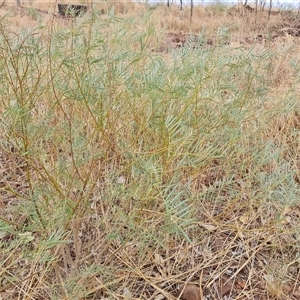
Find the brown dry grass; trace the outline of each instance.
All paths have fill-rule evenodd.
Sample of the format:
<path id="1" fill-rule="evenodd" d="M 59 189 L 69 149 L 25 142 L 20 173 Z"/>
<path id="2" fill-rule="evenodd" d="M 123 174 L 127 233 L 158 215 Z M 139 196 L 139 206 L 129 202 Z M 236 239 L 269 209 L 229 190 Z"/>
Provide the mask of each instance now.
<path id="1" fill-rule="evenodd" d="M 266 12 L 255 13 L 216 6 L 195 8 L 192 23 L 187 8 L 181 11 L 175 6 L 169 8 L 159 5 L 151 9 L 151 29 L 154 33 L 146 37 L 148 50 L 155 58 L 141 59 L 135 71 L 143 70 L 150 60 L 161 59 L 175 65 L 171 52 L 188 48 L 187 34 L 203 34 L 214 42 L 204 44 L 204 48 L 212 49 L 214 62 L 226 51 L 233 57 L 242 53 L 253 54 L 252 58 L 267 55 L 264 67 L 255 62 L 250 66 L 259 70 L 260 79 L 255 79 L 248 90 L 264 81 L 268 88 L 266 102 L 249 113 L 240 128 L 244 134 L 228 142 L 228 147 L 234 152 L 226 152 L 218 142 L 223 136 L 215 137 L 211 132 L 226 134 L 221 128 L 235 129 L 236 116 L 226 116 L 224 101 L 230 103 L 233 90 L 224 87 L 219 95 L 206 95 L 204 87 L 200 99 L 212 99 L 212 110 L 205 106 L 191 112 L 198 125 L 210 121 L 208 127 L 196 127 L 204 144 L 215 140 L 213 155 L 203 153 L 202 161 L 196 166 L 180 167 L 180 157 L 190 153 L 182 152 L 176 156 L 183 140 L 178 139 L 166 159 L 162 153 L 165 145 L 156 147 L 162 133 L 153 131 L 144 121 L 148 116 L 142 104 L 150 91 L 144 92 L 133 105 L 129 100 L 136 97 L 118 77 L 106 95 L 117 106 L 107 110 L 108 127 L 101 131 L 100 125 L 95 126 L 95 120 L 103 107 L 96 107 L 92 120 L 91 111 L 70 96 L 60 99 L 63 91 L 51 95 L 57 104 L 50 102 L 47 95 L 42 95 L 32 114 L 35 123 L 44 117 L 41 129 L 35 137 L 40 145 L 39 151 L 30 157 L 30 152 L 9 146 L 10 142 L 27 141 L 24 129 L 2 126 L 1 138 L 8 143 L 1 144 L 1 196 L 0 200 L 1 220 L 13 227 L 13 232 L 3 231 L 1 238 L 2 253 L 0 294 L 3 299 L 176 299 L 194 300 L 203 299 L 300 299 L 299 258 L 299 227 L 300 210 L 299 201 L 289 204 L 276 200 L 280 193 L 289 195 L 288 191 L 275 188 L 289 180 L 299 185 L 299 138 L 300 122 L 297 104 L 295 110 L 287 106 L 291 88 L 295 84 L 295 95 L 298 89 L 299 40 L 287 30 L 299 26 L 292 13 L 272 15 L 270 21 Z M 45 26 L 42 37 L 48 40 L 47 28 L 76 28 L 76 22 L 38 13 L 38 17 L 27 9 L 6 8 L 12 15 L 8 17 L 10 32 L 17 32 L 20 26 L 26 27 Z M 119 3 L 114 5 L 118 17 L 135 20 L 132 26 L 137 33 L 145 26 L 143 16 L 149 8 L 133 3 Z M 186 209 L 175 203 L 175 210 L 181 214 L 167 215 L 164 200 L 176 198 L 178 189 L 179 199 L 190 209 L 188 216 L 194 220 L 185 231 L 189 232 L 188 239 L 178 228 Z M 77 163 L 74 147 L 78 146 L 78 152 L 91 152 L 93 159 L 87 163 Z M 218 31 L 220 27 L 228 27 L 224 38 L 226 43 L 218 50 Z M 86 137 L 89 142 L 80 148 L 81 140 L 72 141 L 71 130 Z M 115 36 L 107 36 L 104 43 L 114 53 Z M 248 82 L 236 77 L 238 92 L 246 90 Z M 151 165 L 151 155 L 161 161 L 165 171 L 156 170 L 155 162 Z M 35 188 L 43 195 L 37 200 L 30 199 Z M 131 46 L 137 51 L 141 39 L 131 39 Z M 49 130 L 51 138 L 46 141 L 37 137 Z M 287 168 L 293 169 L 294 178 L 284 178 Z M 212 73 L 222 81 L 228 78 L 216 70 Z M 171 106 L 178 98 L 165 94 Z M 62 159 L 67 161 L 66 167 L 56 171 Z M 131 148 L 129 154 L 122 147 L 128 140 Z M 130 123 L 136 123 L 138 128 L 131 131 Z M 177 179 L 174 190 L 169 180 Z M 114 63 L 107 61 L 108 73 Z M 236 76 L 246 78 L 245 71 Z M 255 107 L 256 98 L 249 97 Z M 65 216 L 74 215 L 65 223 Z M 126 119 L 119 111 L 130 116 Z M 112 32 L 108 27 L 102 31 Z M 35 253 L 34 258 L 26 253 Z M 142 170 L 135 166 L 141 164 Z"/>
<path id="2" fill-rule="evenodd" d="M 182 11 L 178 6 L 173 5 L 169 8 L 164 5 L 158 4 L 150 8 L 153 12 L 152 17 L 158 29 L 163 29 L 177 33 L 181 32 L 188 33 L 197 33 L 205 30 L 214 34 L 218 28 L 232 25 L 230 32 L 242 37 L 250 35 L 264 33 L 276 26 L 282 26 L 292 19 L 297 20 L 297 12 L 278 11 L 271 13 L 270 18 L 268 10 L 254 12 L 238 6 L 227 6 L 217 3 L 206 7 L 200 6 L 195 6 L 193 10 L 193 17 L 191 18 L 190 7 L 184 6 Z M 116 13 L 124 17 L 136 16 L 137 14 L 145 12 L 149 7 L 142 4 L 130 2 L 111 2 L 92 5 L 94 9 L 98 10 L 108 11 L 113 7 Z M 30 4 L 25 4 L 19 9 L 12 4 L 6 5 L 6 9 L 1 9 L 1 16 L 8 11 L 12 12 L 12 18 L 18 16 L 24 18 L 24 25 L 27 25 L 26 15 L 28 15 L 28 9 L 35 9 L 41 11 L 48 12 L 43 3 L 39 2 L 30 2 Z M 50 5 L 55 6 L 55 1 Z"/>

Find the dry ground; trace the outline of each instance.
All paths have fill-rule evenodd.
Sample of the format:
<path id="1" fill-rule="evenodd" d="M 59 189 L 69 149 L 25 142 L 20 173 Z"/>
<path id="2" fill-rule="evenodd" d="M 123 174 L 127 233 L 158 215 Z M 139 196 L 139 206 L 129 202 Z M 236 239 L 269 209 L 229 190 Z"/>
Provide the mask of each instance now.
<path id="1" fill-rule="evenodd" d="M 264 44 L 277 41 L 284 43 L 294 41 L 297 43 L 297 38 L 300 37 L 300 19 L 298 11 L 289 11 L 276 9 L 268 10 L 255 9 L 237 5 L 227 7 L 217 3 L 213 5 L 205 7 L 199 6 L 194 7 L 193 16 L 191 19 L 189 7 L 184 7 L 183 10 L 176 6 L 167 7 L 163 5 L 152 6 L 150 10 L 154 11 L 153 16 L 157 26 L 156 30 L 163 30 L 166 35 L 161 37 L 160 46 L 157 50 L 164 52 L 171 48 L 176 48 L 180 47 L 186 43 L 187 39 L 197 40 L 198 34 L 205 31 L 205 35 L 208 39 L 206 44 L 211 45 L 215 44 L 216 34 L 219 28 L 227 26 L 230 36 L 226 42 L 231 45 L 252 45 L 256 43 Z M 18 8 L 17 7 L 4 5 L 0 10 L 0 16 L 10 13 L 9 19 L 12 23 L 12 28 L 25 27 L 43 25 L 53 21 L 59 25 L 69 25 L 70 21 L 60 16 L 57 12 L 53 14 L 37 3 L 31 6 Z M 138 12 L 142 11 L 146 8 L 142 5 L 134 3 L 119 3 L 113 4 L 99 4 L 94 9 L 106 13 L 113 7 L 118 15 L 124 17 L 134 16 Z"/>

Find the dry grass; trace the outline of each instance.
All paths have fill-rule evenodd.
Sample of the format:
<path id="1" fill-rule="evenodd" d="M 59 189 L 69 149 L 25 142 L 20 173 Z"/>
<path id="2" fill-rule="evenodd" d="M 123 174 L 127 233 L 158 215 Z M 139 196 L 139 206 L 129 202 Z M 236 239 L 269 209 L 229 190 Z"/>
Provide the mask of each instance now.
<path id="1" fill-rule="evenodd" d="M 151 8 L 132 3 L 115 5 L 115 13 L 105 7 L 105 13 L 97 12 L 75 20 L 56 19 L 33 10 L 9 8 L 11 15 L 2 19 L 0 27 L 1 118 L 0 127 L 0 280 L 1 299 L 170 299 L 300 299 L 299 264 L 299 184 L 300 156 L 299 74 L 300 66 L 298 37 L 288 33 L 287 27 L 296 30 L 297 22 L 290 13 L 268 17 L 266 13 L 258 19 L 252 12 L 226 8 L 218 4 L 205 8 L 196 6 L 191 24 L 188 9 L 169 8 L 159 5 Z"/>

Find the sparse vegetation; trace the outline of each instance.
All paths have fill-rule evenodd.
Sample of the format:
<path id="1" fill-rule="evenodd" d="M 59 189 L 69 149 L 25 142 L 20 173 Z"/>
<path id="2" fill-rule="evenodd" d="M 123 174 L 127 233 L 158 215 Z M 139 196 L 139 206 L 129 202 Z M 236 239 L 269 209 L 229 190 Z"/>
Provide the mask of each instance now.
<path id="1" fill-rule="evenodd" d="M 2 18 L 0 25 L 0 114 L 0 248 L 0 294 L 3 299 L 177 299 L 195 300 L 206 299 L 299 299 L 299 198 L 300 138 L 299 75 L 300 70 L 298 37 L 286 32 L 279 15 L 268 17 L 268 11 L 255 23 L 249 12 L 215 10 L 210 12 L 202 7 L 194 7 L 194 15 L 207 16 L 202 22 L 184 23 L 186 10 L 158 7 L 128 13 L 123 3 L 121 15 L 117 8 L 103 12 L 93 11 L 77 19 L 66 20 L 47 18 L 38 26 L 23 28 L 8 16 Z M 293 19 L 289 28 L 297 28 Z M 190 34 L 182 39 L 181 31 Z"/>

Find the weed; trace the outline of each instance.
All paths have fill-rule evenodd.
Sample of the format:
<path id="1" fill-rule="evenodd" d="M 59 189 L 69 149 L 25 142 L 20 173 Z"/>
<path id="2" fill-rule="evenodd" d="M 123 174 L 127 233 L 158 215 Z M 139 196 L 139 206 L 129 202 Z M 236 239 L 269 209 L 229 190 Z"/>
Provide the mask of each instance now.
<path id="1" fill-rule="evenodd" d="M 105 15 L 94 12 L 63 26 L 57 26 L 54 21 L 43 27 L 20 29 L 15 35 L 10 29 L 10 23 L 1 22 L 0 33 L 1 157 L 0 241 L 1 253 L 1 292 L 6 299 L 97 299 L 126 297 L 151 299 L 174 298 L 179 287 L 188 282 L 200 284 L 201 293 L 221 299 L 225 295 L 254 298 L 258 295 L 280 296 L 297 290 L 300 282 L 294 274 L 299 265 L 297 237 L 299 233 L 299 145 L 298 56 L 279 57 L 275 46 L 254 44 L 250 47 L 233 47 L 228 27 L 219 30 L 212 45 L 205 44 L 205 31 L 199 40 L 191 38 L 189 42 L 164 54 L 153 52 L 163 34 L 156 29 L 153 16 L 157 9 L 133 17 L 118 17 L 112 9 Z M 273 73 L 280 70 L 281 78 Z"/>

